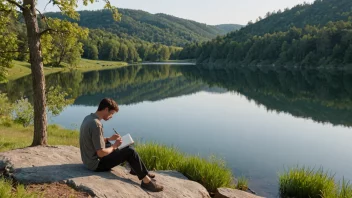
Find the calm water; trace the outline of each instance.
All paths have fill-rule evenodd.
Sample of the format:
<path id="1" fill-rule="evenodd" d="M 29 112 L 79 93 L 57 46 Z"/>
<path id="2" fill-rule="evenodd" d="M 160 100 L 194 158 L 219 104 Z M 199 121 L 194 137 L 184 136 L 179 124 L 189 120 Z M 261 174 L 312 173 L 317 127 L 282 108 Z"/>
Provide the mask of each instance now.
<path id="1" fill-rule="evenodd" d="M 182 151 L 207 157 L 212 154 L 223 157 L 236 176 L 243 175 L 250 179 L 250 187 L 260 195 L 270 197 L 278 197 L 278 173 L 286 168 L 298 165 L 304 165 L 329 170 L 336 174 L 337 179 L 345 178 L 352 181 L 352 147 L 350 143 L 352 139 L 352 72 L 334 71 L 300 71 L 260 69 L 243 69 L 210 71 L 201 69 L 188 65 L 141 65 L 117 69 L 84 73 L 78 72 L 54 74 L 47 77 L 47 86 L 58 85 L 70 90 L 72 96 L 76 98 L 74 104 L 63 111 L 59 116 L 51 118 L 50 122 L 59 124 L 67 128 L 78 129 L 83 118 L 88 114 L 95 111 L 100 100 L 104 97 L 113 97 L 120 105 L 120 111 L 109 122 L 103 122 L 106 136 L 111 136 L 113 127 L 123 134 L 130 133 L 135 139 L 158 142 L 179 147 Z M 1 89 L 7 89 L 12 101 L 20 97 L 31 95 L 31 79 L 27 77 L 9 83 Z"/>

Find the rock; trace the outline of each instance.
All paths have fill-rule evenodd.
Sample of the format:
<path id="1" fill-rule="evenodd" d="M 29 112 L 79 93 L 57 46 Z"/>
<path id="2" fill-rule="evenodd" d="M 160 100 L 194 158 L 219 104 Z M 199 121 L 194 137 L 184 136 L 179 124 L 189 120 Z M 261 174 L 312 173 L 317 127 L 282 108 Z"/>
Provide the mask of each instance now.
<path id="1" fill-rule="evenodd" d="M 227 188 L 218 188 L 216 193 L 214 197 L 215 198 L 262 198 L 260 197 L 250 193 L 239 190 Z"/>
<path id="2" fill-rule="evenodd" d="M 109 172 L 94 172 L 85 168 L 81 161 L 79 148 L 71 146 L 45 147 L 38 147 L 31 147 L 4 152 L 0 153 L 0 169 L 5 174 L 11 176 L 18 181 L 25 184 L 41 183 L 62 182 L 66 183 L 75 188 L 83 190 L 89 193 L 93 196 L 100 197 L 154 197 L 158 198 L 161 197 L 165 198 L 172 197 L 210 197 L 208 192 L 203 186 L 196 182 L 188 180 L 185 176 L 178 172 L 174 171 L 158 171 L 154 172 L 156 176 L 157 183 L 164 186 L 164 191 L 156 193 L 145 191 L 140 186 L 140 182 L 136 176 L 129 174 L 128 170 L 120 165 L 114 168 Z"/>

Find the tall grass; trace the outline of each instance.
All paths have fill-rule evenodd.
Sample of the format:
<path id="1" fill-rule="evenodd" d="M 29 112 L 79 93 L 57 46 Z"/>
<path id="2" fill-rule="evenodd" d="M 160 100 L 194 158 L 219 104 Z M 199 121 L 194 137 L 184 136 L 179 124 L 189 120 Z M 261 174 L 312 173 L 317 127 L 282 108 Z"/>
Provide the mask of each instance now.
<path id="1" fill-rule="evenodd" d="M 287 198 L 285 197 L 308 198 L 352 198 L 352 187 L 349 183 L 344 180 L 342 181 L 341 185 L 335 183 L 333 175 L 328 172 L 326 172 L 321 168 L 316 170 L 311 168 L 301 167 L 302 168 L 296 167 L 289 170 L 284 173 L 279 175 L 279 191 L 280 197 Z"/>
<path id="2" fill-rule="evenodd" d="M 173 147 L 168 147 L 164 145 L 160 145 L 155 143 L 143 144 L 137 143 L 136 145 L 136 149 L 143 160 L 148 169 L 153 170 L 177 170 L 183 164 L 185 159 L 183 154 L 177 149 Z"/>
<path id="3" fill-rule="evenodd" d="M 176 170 L 183 174 L 191 180 L 196 181 L 202 184 L 207 190 L 211 192 L 215 192 L 218 187 L 227 187 L 234 188 L 233 179 L 233 175 L 230 169 L 226 167 L 224 161 L 215 157 L 212 157 L 208 159 L 205 159 L 198 156 L 187 155 L 181 152 L 176 148 L 158 144 L 156 143 L 148 143 L 144 144 L 137 144 L 136 149 L 145 163 L 148 169 L 165 170 Z"/>

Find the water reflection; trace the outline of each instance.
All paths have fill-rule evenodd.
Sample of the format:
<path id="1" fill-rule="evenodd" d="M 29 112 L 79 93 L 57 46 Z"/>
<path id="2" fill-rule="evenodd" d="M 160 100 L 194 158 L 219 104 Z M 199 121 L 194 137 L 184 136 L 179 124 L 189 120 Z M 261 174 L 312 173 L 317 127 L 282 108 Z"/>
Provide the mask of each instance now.
<path id="1" fill-rule="evenodd" d="M 64 72 L 52 74 L 46 77 L 47 87 L 60 85 L 65 90 L 69 92 L 71 97 L 75 98 L 74 104 L 93 106 L 97 104 L 102 97 L 112 97 L 121 104 L 131 104 L 146 101 L 156 101 L 171 97 L 177 97 L 202 91 L 222 93 L 228 91 L 233 91 L 242 94 L 249 100 L 253 100 L 258 104 L 264 105 L 268 111 L 286 112 L 294 116 L 312 119 L 318 122 L 327 122 L 337 125 L 352 126 L 351 110 L 352 106 L 352 71 L 313 70 L 261 69 L 238 68 L 229 70 L 208 70 L 200 69 L 193 65 L 180 66 L 174 65 L 136 65 L 117 69 L 97 71 L 83 73 L 79 71 Z M 11 81 L 0 87 L 3 92 L 7 92 L 10 100 L 14 101 L 21 97 L 27 97 L 32 101 L 31 77 L 28 76 L 17 80 Z"/>

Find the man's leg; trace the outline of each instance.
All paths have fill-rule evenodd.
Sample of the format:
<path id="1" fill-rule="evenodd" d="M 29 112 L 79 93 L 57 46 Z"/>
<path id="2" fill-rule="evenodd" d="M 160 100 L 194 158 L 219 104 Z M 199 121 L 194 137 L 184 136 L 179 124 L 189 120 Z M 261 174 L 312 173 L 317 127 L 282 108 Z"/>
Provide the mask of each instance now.
<path id="1" fill-rule="evenodd" d="M 132 147 L 127 147 L 121 150 L 117 150 L 106 156 L 102 158 L 101 159 L 99 163 L 98 167 L 96 171 L 106 171 L 126 161 L 129 163 L 132 168 L 136 173 L 139 179 L 142 180 L 147 174 L 148 176 L 148 171 L 138 154 Z"/>
<path id="2" fill-rule="evenodd" d="M 132 168 L 136 173 L 139 179 L 142 180 L 141 187 L 148 190 L 155 192 L 159 192 L 163 190 L 163 186 L 158 185 L 147 176 L 148 175 L 148 171 L 139 156 L 137 152 L 131 147 L 127 147 L 121 150 L 117 150 L 106 156 L 101 159 L 99 163 L 98 167 L 96 171 L 106 171 L 126 161 L 129 162 L 129 163 Z"/>

